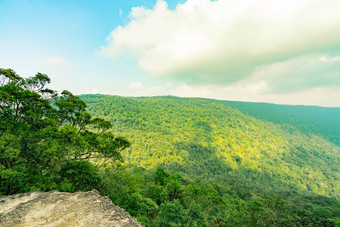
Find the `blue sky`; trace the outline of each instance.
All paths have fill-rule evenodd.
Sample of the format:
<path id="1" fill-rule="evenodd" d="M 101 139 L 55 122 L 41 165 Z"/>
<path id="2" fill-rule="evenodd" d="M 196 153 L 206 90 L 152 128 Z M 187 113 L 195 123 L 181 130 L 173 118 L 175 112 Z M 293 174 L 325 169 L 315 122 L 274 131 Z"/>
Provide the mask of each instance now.
<path id="1" fill-rule="evenodd" d="M 101 56 L 96 50 L 105 43 L 105 39 L 116 26 L 127 24 L 127 14 L 132 6 L 146 5 L 151 7 L 156 1 L 35 1 L 29 0 L 25 1 L 0 1 L 1 14 L 0 19 L 0 49 L 1 67 L 12 68 L 23 76 L 30 76 L 38 72 L 47 73 L 52 79 L 52 85 L 56 90 L 67 89 L 76 93 L 90 93 L 94 89 L 102 89 L 109 92 L 135 80 L 135 75 L 143 74 L 133 62 L 121 61 L 114 61 Z M 44 62 L 48 58 L 56 61 L 55 65 Z M 62 61 L 58 65 L 58 58 L 65 59 L 65 66 Z"/>
<path id="2" fill-rule="evenodd" d="M 0 0 L 0 67 L 13 69 L 21 76 L 31 76 L 38 72 L 46 73 L 52 78 L 51 87 L 59 91 L 66 89 L 76 94 L 93 93 L 100 93 L 129 96 L 173 95 L 180 96 L 216 98 L 216 99 L 328 106 L 340 106 L 340 2 L 333 0 L 318 1 L 314 0 L 288 1 L 252 0 L 183 0 L 179 1 L 147 0 L 110 1 L 70 0 Z"/>

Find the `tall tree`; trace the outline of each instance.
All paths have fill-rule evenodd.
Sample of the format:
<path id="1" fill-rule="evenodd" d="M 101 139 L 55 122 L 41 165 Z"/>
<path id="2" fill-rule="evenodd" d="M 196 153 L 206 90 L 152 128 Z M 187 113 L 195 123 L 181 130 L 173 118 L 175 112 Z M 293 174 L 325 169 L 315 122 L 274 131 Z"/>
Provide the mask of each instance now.
<path id="1" fill-rule="evenodd" d="M 83 188 L 79 181 L 75 181 L 74 175 L 59 171 L 71 168 L 75 169 L 79 168 L 93 170 L 91 163 L 83 163 L 91 159 L 95 166 L 99 167 L 111 160 L 123 161 L 120 151 L 130 146 L 130 142 L 122 137 L 115 137 L 109 130 L 112 126 L 110 122 L 100 118 L 93 118 L 87 111 L 85 102 L 68 91 L 63 91 L 60 96 L 54 91 L 45 87 L 50 83 L 50 79 L 46 74 L 37 73 L 34 77 L 22 78 L 10 69 L 0 69 L 0 194 L 9 194 L 38 189 L 43 190 L 58 189 L 62 182 L 67 182 L 71 188 L 80 190 L 88 187 L 91 182 L 95 182 L 99 179 L 97 174 L 86 176 Z M 82 171 L 75 170 L 74 173 L 81 174 L 87 174 Z M 92 175 L 94 179 L 87 179 Z"/>

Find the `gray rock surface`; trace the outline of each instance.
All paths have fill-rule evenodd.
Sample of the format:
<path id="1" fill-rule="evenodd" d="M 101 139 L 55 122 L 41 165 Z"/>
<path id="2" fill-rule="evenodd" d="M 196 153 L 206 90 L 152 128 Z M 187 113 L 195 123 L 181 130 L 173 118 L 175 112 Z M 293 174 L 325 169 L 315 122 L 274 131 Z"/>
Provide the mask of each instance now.
<path id="1" fill-rule="evenodd" d="M 49 192 L 41 192 L 37 191 L 21 194 L 0 197 L 0 227 L 14 226 L 16 227 L 45 226 L 55 227 L 68 226 L 84 226 L 99 227 L 103 226 L 126 227 L 140 227 L 141 225 L 131 216 L 124 210 L 112 204 L 109 198 L 100 196 L 97 190 L 93 190 L 88 192 L 83 192 L 69 193 L 53 191 Z"/>

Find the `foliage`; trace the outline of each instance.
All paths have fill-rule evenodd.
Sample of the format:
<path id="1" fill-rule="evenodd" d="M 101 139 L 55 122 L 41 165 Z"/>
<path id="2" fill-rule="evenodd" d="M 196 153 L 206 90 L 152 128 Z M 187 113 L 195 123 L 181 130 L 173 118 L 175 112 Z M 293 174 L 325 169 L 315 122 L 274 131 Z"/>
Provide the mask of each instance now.
<path id="1" fill-rule="evenodd" d="M 189 221 L 189 225 L 195 227 L 205 227 L 206 225 L 205 216 L 203 212 L 202 211 L 200 204 L 198 204 L 194 201 L 193 201 L 190 206 L 188 211 Z"/>
<path id="2" fill-rule="evenodd" d="M 329 108 L 313 106 L 303 106 L 281 105 L 272 104 L 264 103 L 256 103 L 240 102 L 232 101 L 227 104 L 236 108 L 243 113 L 254 117 L 258 119 L 269 121 L 274 123 L 283 124 L 293 125 L 297 129 L 304 133 L 311 133 L 316 134 L 322 136 L 331 142 L 340 147 L 340 108 Z"/>
<path id="3" fill-rule="evenodd" d="M 315 193 L 326 196 L 336 197 L 340 195 L 340 183 L 337 173 L 340 172 L 339 165 L 340 147 L 315 134 L 306 134 L 295 128 L 294 121 L 292 125 L 284 124 L 277 124 L 245 115 L 234 108 L 230 106 L 230 102 L 202 99 L 167 97 L 135 98 L 126 98 L 114 96 L 92 95 L 83 95 L 82 99 L 87 102 L 89 111 L 95 116 L 104 118 L 113 124 L 113 132 L 118 135 L 123 134 L 134 144 L 122 154 L 128 163 L 149 169 L 162 165 L 189 178 L 212 179 L 223 181 L 227 184 L 241 184 L 248 188 L 260 188 L 272 191 L 290 191 L 294 190 L 309 194 Z M 340 109 L 330 109 L 340 115 Z M 325 108 L 325 112 L 328 112 L 330 108 Z M 329 128 L 339 128 L 335 125 Z M 324 118 L 320 117 L 321 123 Z"/>
<path id="4" fill-rule="evenodd" d="M 260 192 L 256 195 L 253 195 L 249 198 L 243 199 L 236 195 L 237 188 L 231 189 L 219 184 L 206 181 L 200 181 L 189 179 L 179 178 L 177 173 L 171 174 L 165 171 L 160 167 L 151 170 L 147 170 L 131 166 L 127 167 L 120 166 L 105 170 L 108 173 L 104 179 L 104 186 L 102 193 L 108 193 L 113 202 L 126 210 L 133 215 L 145 226 L 195 226 L 199 227 L 208 226 L 312 226 L 334 226 L 334 222 L 327 220 L 325 216 L 309 214 L 305 212 L 291 209 L 284 200 L 277 195 L 264 192 Z M 158 195 L 169 191 L 173 191 L 173 188 L 181 189 L 181 196 L 171 199 L 166 199 L 160 200 Z M 160 185 L 154 179 L 160 172 L 165 173 L 168 178 L 173 179 L 166 185 Z M 302 196 L 298 194 L 293 194 L 296 196 Z"/>
<path id="5" fill-rule="evenodd" d="M 86 95 L 79 98 L 64 90 L 59 97 L 55 91 L 45 88 L 51 82 L 47 75 L 39 73 L 35 77 L 23 78 L 10 69 L 0 69 L 0 194 L 10 194 L 35 190 L 55 190 L 66 191 L 89 190 L 95 188 L 138 219 L 144 226 L 334 226 L 332 219 L 336 221 L 340 218 L 339 202 L 336 198 L 339 193 L 339 180 L 337 175 L 339 168 L 339 147 L 331 142 L 332 132 L 326 139 L 294 125 L 282 124 L 279 120 L 270 122 L 245 115 L 226 102 L 202 99 L 185 99 L 170 97 L 140 98 L 126 98 L 97 95 Z M 129 140 L 118 135 L 124 134 Z M 123 156 L 126 161 L 123 165 Z"/>
<path id="6" fill-rule="evenodd" d="M 92 188 L 97 188 L 101 181 L 102 181 L 102 177 L 100 175 L 98 169 L 94 165 L 87 161 L 81 161 L 69 160 L 62 164 L 59 172 L 60 178 L 60 182 L 57 183 L 64 185 L 68 184 L 73 186 L 67 190 L 73 192 L 81 190 L 85 190 L 86 191 L 94 189 Z"/>
<path id="7" fill-rule="evenodd" d="M 47 75 L 39 73 L 34 76 L 26 79 L 19 76 L 12 69 L 0 69 L 0 194 L 10 194 L 35 190 L 49 190 L 56 189 L 69 191 L 82 190 L 87 190 L 98 187 L 102 179 L 97 168 L 111 160 L 123 160 L 120 151 L 130 146 L 130 142 L 121 137 L 115 137 L 109 130 L 112 126 L 110 122 L 99 118 L 92 118 L 86 109 L 86 103 L 68 91 L 63 91 L 59 97 L 55 91 L 45 88 L 51 82 Z M 91 160 L 95 163 L 96 167 L 88 161 Z"/>
<path id="8" fill-rule="evenodd" d="M 188 216 L 186 212 L 183 207 L 178 200 L 173 200 L 175 201 L 167 202 L 163 203 L 160 208 L 158 224 L 159 226 L 170 227 L 177 227 L 186 226 L 188 221 Z"/>
<path id="9" fill-rule="evenodd" d="M 125 176 L 138 177 L 143 183 L 132 184 L 135 192 L 153 200 L 160 208 L 162 204 L 178 200 L 188 214 L 190 205 L 193 201 L 200 205 L 208 225 L 233 226 L 261 225 L 268 226 L 289 226 L 299 222 L 302 226 L 309 219 L 313 222 L 321 222 L 313 211 L 318 207 L 331 211 L 333 218 L 339 217 L 338 211 L 339 181 L 338 177 L 340 148 L 328 138 L 315 133 L 325 119 L 328 111 L 334 112 L 332 119 L 340 112 L 337 108 L 317 108 L 320 116 L 319 121 L 314 130 L 308 130 L 313 122 L 295 120 L 277 121 L 244 114 L 229 102 L 203 99 L 167 97 L 133 98 L 101 95 L 84 95 L 80 97 L 88 104 L 89 113 L 110 121 L 113 125 L 113 132 L 118 135 L 124 134 L 132 143 L 131 147 L 122 153 L 127 164 L 137 166 L 155 175 L 141 177 L 141 173 L 127 172 L 121 170 Z M 336 132 L 338 126 L 326 123 L 330 131 Z M 148 216 L 149 223 L 158 218 Z M 279 106 L 284 113 L 285 106 Z M 111 197 L 118 204 L 123 204 Z M 314 114 L 314 122 L 318 114 Z M 281 119 L 285 116 L 277 116 Z"/>
<path id="10" fill-rule="evenodd" d="M 326 209 L 322 207 L 318 207 L 314 208 L 313 212 L 313 216 L 315 216 L 323 218 L 331 218 L 332 216 L 332 212 L 328 209 Z"/>

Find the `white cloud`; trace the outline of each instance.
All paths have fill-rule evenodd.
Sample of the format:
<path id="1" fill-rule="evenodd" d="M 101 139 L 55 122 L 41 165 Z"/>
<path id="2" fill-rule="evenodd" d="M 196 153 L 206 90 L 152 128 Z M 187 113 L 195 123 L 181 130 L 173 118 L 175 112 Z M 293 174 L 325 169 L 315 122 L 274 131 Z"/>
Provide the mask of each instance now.
<path id="1" fill-rule="evenodd" d="M 147 96 L 170 95 L 182 97 L 202 97 L 223 100 L 245 101 L 252 102 L 264 102 L 281 104 L 302 105 L 313 105 L 335 107 L 340 107 L 340 85 L 328 86 L 322 86 L 307 88 L 303 90 L 295 90 L 288 93 L 280 93 L 276 92 L 272 93 L 268 93 L 275 84 L 268 83 L 264 78 L 259 77 L 259 74 L 255 74 L 248 78 L 229 85 L 197 85 L 185 84 L 176 86 L 169 82 L 160 85 L 152 86 L 146 86 L 142 81 L 137 81 L 129 84 L 126 88 L 119 91 L 118 94 L 125 96 Z"/>
<path id="2" fill-rule="evenodd" d="M 133 7 L 129 16 L 131 20 L 125 27 L 117 27 L 111 34 L 107 45 L 100 50 L 103 54 L 111 57 L 115 57 L 127 54 L 132 57 L 137 58 L 139 67 L 154 76 L 171 76 L 185 81 L 190 84 L 227 84 L 244 79 L 252 75 L 255 69 L 264 65 L 269 65 L 308 55 L 327 55 L 336 45 L 340 46 L 340 0 L 287 0 L 283 1 L 263 0 L 188 0 L 183 4 L 178 4 L 175 10 L 169 10 L 165 1 L 159 0 L 153 9 L 147 9 L 143 7 Z M 333 62 L 339 60 L 335 57 Z M 270 77 L 276 77 L 273 73 Z M 328 61 L 326 57 L 322 59 Z"/>
<path id="3" fill-rule="evenodd" d="M 48 65 L 51 66 L 59 67 L 62 66 L 67 66 L 69 64 L 67 60 L 64 58 L 59 56 L 55 56 L 53 57 L 49 57 L 45 58 L 44 62 Z"/>
<path id="4" fill-rule="evenodd" d="M 165 95 L 169 94 L 169 89 L 173 87 L 172 83 L 168 82 L 165 83 L 165 84 L 153 86 L 149 86 L 145 85 L 140 81 L 136 81 L 127 85 L 127 92 L 125 95 L 123 92 L 123 95 L 132 96 L 150 96 Z"/>
<path id="5" fill-rule="evenodd" d="M 267 93 L 287 93 L 316 87 L 340 85 L 340 62 L 337 57 L 328 59 L 324 56 L 312 55 L 303 55 L 289 60 L 265 65 L 260 66 L 256 68 L 253 74 L 242 82 L 248 83 L 253 83 L 259 81 L 265 81 L 268 86 L 260 92 Z"/>

